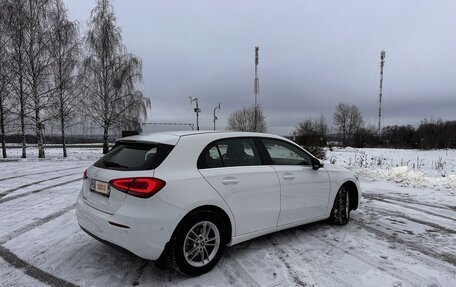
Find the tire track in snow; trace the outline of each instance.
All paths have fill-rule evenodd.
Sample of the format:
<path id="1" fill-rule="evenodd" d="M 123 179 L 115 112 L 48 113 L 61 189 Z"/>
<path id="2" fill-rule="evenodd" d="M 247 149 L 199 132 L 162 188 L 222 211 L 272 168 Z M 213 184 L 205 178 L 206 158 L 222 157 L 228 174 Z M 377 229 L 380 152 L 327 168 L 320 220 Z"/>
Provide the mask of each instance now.
<path id="1" fill-rule="evenodd" d="M 44 182 L 62 178 L 65 177 L 76 175 L 80 174 L 78 173 L 72 173 L 70 174 L 62 175 L 55 177 L 42 180 L 25 184 L 15 188 L 4 191 L 1 193 L 0 194 L 0 199 L 9 194 L 15 191 L 34 185 L 39 184 Z"/>
<path id="2" fill-rule="evenodd" d="M 400 274 L 394 271 L 394 267 L 385 266 L 381 266 L 378 259 L 370 256 L 364 253 L 364 254 L 359 250 L 350 250 L 349 248 L 342 244 L 337 243 L 337 241 L 332 242 L 326 238 L 322 237 L 312 234 L 313 237 L 323 242 L 324 243 L 332 246 L 346 254 L 351 256 L 364 263 L 374 268 L 384 272 L 392 277 L 407 283 L 413 286 L 427 286 L 432 283 L 415 273 L 409 271 L 405 269 L 402 269 Z"/>
<path id="3" fill-rule="evenodd" d="M 451 254 L 444 253 L 440 253 L 432 250 L 424 246 L 420 245 L 415 242 L 411 242 L 400 238 L 391 234 L 391 232 L 386 232 L 377 228 L 375 228 L 362 221 L 351 218 L 350 220 L 355 224 L 363 228 L 367 231 L 379 237 L 384 240 L 386 240 L 391 243 L 398 243 L 406 246 L 410 249 L 419 252 L 432 258 L 440 260 L 450 264 L 454 266 L 456 265 L 456 256 Z M 439 265 L 439 269 L 444 269 L 451 273 L 454 273 L 454 269 L 449 268 L 447 265 L 435 262 L 422 257 L 416 256 L 415 258 L 419 261 L 431 267 L 435 268 L 435 265 Z"/>
<path id="4" fill-rule="evenodd" d="M 279 252 L 278 257 L 278 258 L 282 263 L 285 267 L 287 272 L 291 278 L 294 283 L 298 286 L 302 286 L 315 285 L 314 282 L 310 284 L 304 282 L 302 278 L 307 278 L 306 274 L 303 272 L 297 269 L 286 260 L 287 256 L 290 256 L 279 244 L 272 236 L 268 235 L 266 235 L 266 237 L 271 244 L 272 244 L 273 248 Z"/>
<path id="5" fill-rule="evenodd" d="M 140 281 L 139 281 L 141 277 L 142 277 L 147 266 L 149 265 L 150 261 L 144 260 L 143 260 L 142 264 L 136 272 L 136 274 L 133 280 L 132 286 L 138 286 L 140 285 Z"/>
<path id="6" fill-rule="evenodd" d="M 456 211 L 456 206 L 452 206 L 436 204 L 431 204 L 423 202 L 420 202 L 412 200 L 399 197 L 395 197 L 391 196 L 383 195 L 380 196 L 375 194 L 368 194 L 364 193 L 363 192 L 362 197 L 369 199 L 375 199 L 379 198 L 381 199 L 385 199 L 407 203 L 408 203 L 425 206 L 434 208 L 447 210 Z"/>
<path id="7" fill-rule="evenodd" d="M 3 181 L 11 179 L 19 178 L 28 176 L 33 175 L 37 175 L 49 173 L 62 171 L 76 169 L 82 168 L 85 166 L 77 166 L 79 167 L 74 167 L 61 169 L 55 170 L 44 171 L 35 173 L 31 173 L 20 175 L 4 178 L 0 178 L 0 181 Z"/>
<path id="8" fill-rule="evenodd" d="M 231 256 L 228 252 L 225 252 L 221 259 L 217 265 L 217 268 L 221 269 L 222 272 L 227 279 L 230 284 L 234 286 L 248 286 L 261 287 L 247 272 L 236 260 L 235 258 Z"/>
<path id="9" fill-rule="evenodd" d="M 285 242 L 295 253 L 299 255 L 298 260 L 305 264 L 309 264 L 310 261 L 312 265 L 317 265 L 317 269 L 316 267 L 314 271 L 321 272 L 321 274 L 337 283 L 337 286 L 352 286 L 351 284 L 336 276 L 335 276 L 330 272 L 326 271 L 326 265 L 320 262 L 321 258 L 310 258 L 293 242 L 293 239 Z M 296 230 L 304 231 L 303 229 L 297 228 L 291 230 L 294 238 L 301 244 L 302 242 L 298 235 L 296 234 Z M 328 252 L 332 252 L 336 247 L 329 245 L 326 246 L 329 247 Z M 307 261 L 303 259 L 303 258 L 307 258 Z"/>
<path id="10" fill-rule="evenodd" d="M 425 225 L 432 228 L 437 229 L 443 232 L 450 234 L 456 234 L 456 230 L 449 228 L 443 226 L 438 224 L 423 220 L 408 216 L 403 213 L 399 211 L 395 211 L 389 210 L 382 208 L 376 208 L 366 207 L 364 208 L 373 211 L 371 212 L 379 213 L 386 216 L 390 216 L 399 217 L 407 220 L 413 222 L 420 224 Z"/>
<path id="11" fill-rule="evenodd" d="M 44 224 L 61 216 L 74 209 L 75 208 L 75 204 L 73 204 L 61 210 L 53 213 L 43 218 L 34 221 L 20 228 L 15 230 L 8 234 L 0 238 L 0 244 L 4 245 L 3 244 L 25 233 L 43 225 Z"/>
<path id="12" fill-rule="evenodd" d="M 77 285 L 55 276 L 28 263 L 17 256 L 8 249 L 3 246 L 0 246 L 0 257 L 15 268 L 19 269 L 26 274 L 42 282 L 51 286 L 62 287 L 76 287 Z"/>
<path id="13" fill-rule="evenodd" d="M 71 180 L 61 183 L 49 186 L 34 190 L 31 191 L 26 193 L 23 193 L 15 195 L 5 198 L 1 198 L 0 200 L 0 204 L 6 202 L 19 198 L 43 191 L 68 184 L 81 180 L 83 178 L 77 178 L 72 180 Z"/>
<path id="14" fill-rule="evenodd" d="M 300 256 L 290 256 L 295 261 L 294 263 L 300 266 L 305 265 L 308 267 L 312 268 L 311 273 L 316 273 L 318 274 L 317 278 L 323 278 L 319 275 L 323 275 L 325 278 L 329 278 L 333 282 L 330 284 L 336 282 L 336 286 L 352 286 L 351 284 L 338 277 L 335 276 L 329 272 L 327 272 L 325 268 L 326 266 L 320 262 L 320 258 L 309 258 L 294 241 L 298 241 L 298 244 L 303 244 L 302 240 L 299 237 L 296 233 L 296 229 L 292 229 L 288 232 L 291 232 L 290 236 L 285 240 L 285 243 L 289 249 L 294 252 L 287 252 L 287 254 L 296 254 Z M 310 286 L 318 286 L 318 285 L 324 286 L 328 284 L 328 282 L 322 282 L 318 284 L 314 279 Z M 333 246 L 327 245 L 329 248 L 328 252 L 332 252 L 335 248 Z M 290 239 L 291 235 L 295 240 Z M 308 231 L 308 229 L 305 230 Z"/>
<path id="15" fill-rule="evenodd" d="M 456 221 L 456 218 L 451 217 L 443 215 L 420 208 L 411 206 L 406 204 L 402 204 L 391 200 L 380 197 L 372 196 L 367 196 L 366 198 L 373 200 L 384 202 L 389 204 L 401 206 L 406 208 L 418 211 L 424 213 L 434 216 L 450 220 Z M 365 197 L 364 194 L 363 197 Z"/>

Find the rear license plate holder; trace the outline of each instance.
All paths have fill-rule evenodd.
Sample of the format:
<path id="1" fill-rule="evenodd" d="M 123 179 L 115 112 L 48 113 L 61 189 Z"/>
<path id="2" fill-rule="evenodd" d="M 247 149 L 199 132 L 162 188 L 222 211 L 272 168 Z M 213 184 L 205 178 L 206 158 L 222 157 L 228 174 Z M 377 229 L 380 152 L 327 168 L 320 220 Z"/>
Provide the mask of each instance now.
<path id="1" fill-rule="evenodd" d="M 100 181 L 93 179 L 91 181 L 90 187 L 90 191 L 100 194 L 104 196 L 109 197 L 110 193 L 110 188 L 108 183 L 106 182 Z"/>

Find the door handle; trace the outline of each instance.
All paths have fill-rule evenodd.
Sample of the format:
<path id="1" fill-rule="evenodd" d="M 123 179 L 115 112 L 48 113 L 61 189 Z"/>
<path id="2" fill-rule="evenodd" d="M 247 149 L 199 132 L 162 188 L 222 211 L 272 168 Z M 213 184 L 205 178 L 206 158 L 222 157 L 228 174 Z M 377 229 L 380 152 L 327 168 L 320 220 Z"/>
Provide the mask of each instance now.
<path id="1" fill-rule="evenodd" d="M 295 178 L 294 174 L 290 173 L 287 173 L 283 174 L 283 179 L 287 180 L 291 180 Z"/>
<path id="2" fill-rule="evenodd" d="M 232 184 L 236 184 L 240 181 L 237 178 L 233 177 L 226 177 L 222 179 L 222 183 L 226 185 Z"/>

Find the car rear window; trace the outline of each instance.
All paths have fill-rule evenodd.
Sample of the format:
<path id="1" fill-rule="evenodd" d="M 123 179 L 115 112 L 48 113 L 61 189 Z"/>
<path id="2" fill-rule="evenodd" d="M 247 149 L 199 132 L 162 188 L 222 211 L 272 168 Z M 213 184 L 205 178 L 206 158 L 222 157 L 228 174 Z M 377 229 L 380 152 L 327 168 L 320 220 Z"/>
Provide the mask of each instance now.
<path id="1" fill-rule="evenodd" d="M 172 150 L 174 146 L 165 144 L 153 143 L 117 142 L 115 146 L 104 156 L 95 163 L 94 166 L 106 169 L 121 170 L 145 170 L 154 169 L 159 166 Z"/>

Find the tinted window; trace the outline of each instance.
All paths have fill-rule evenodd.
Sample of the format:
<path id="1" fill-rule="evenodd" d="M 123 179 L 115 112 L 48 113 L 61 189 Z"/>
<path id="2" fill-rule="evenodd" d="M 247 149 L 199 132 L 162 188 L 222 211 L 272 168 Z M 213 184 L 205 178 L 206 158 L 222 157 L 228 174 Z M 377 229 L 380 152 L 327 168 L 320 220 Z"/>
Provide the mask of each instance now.
<path id="1" fill-rule="evenodd" d="M 222 167 L 223 165 L 223 163 L 216 145 L 215 145 L 211 147 L 205 155 L 205 168 L 211 168 Z"/>
<path id="2" fill-rule="evenodd" d="M 109 152 L 94 164 L 94 166 L 108 169 L 123 170 L 144 170 L 156 168 L 166 157 L 174 146 L 153 143 L 149 144 L 141 143 L 134 143 L 118 142 Z"/>
<path id="3" fill-rule="evenodd" d="M 237 166 L 242 166 L 261 165 L 262 163 L 254 141 L 248 138 L 237 138 L 233 139 L 220 140 L 214 143 L 202 153 L 199 159 L 198 167 L 201 168 L 230 167 Z"/>
<path id="4" fill-rule="evenodd" d="M 222 156 L 224 166 L 228 167 L 233 166 L 242 166 L 257 165 L 261 165 L 261 159 L 257 150 L 254 142 L 252 139 L 244 138 L 237 139 L 232 139 L 222 140 L 216 143 Z"/>
<path id="5" fill-rule="evenodd" d="M 283 141 L 272 139 L 262 139 L 262 141 L 266 147 L 267 151 L 271 158 L 273 165 L 311 165 L 311 157 L 306 153 L 302 150 L 295 146 L 289 143 Z"/>

